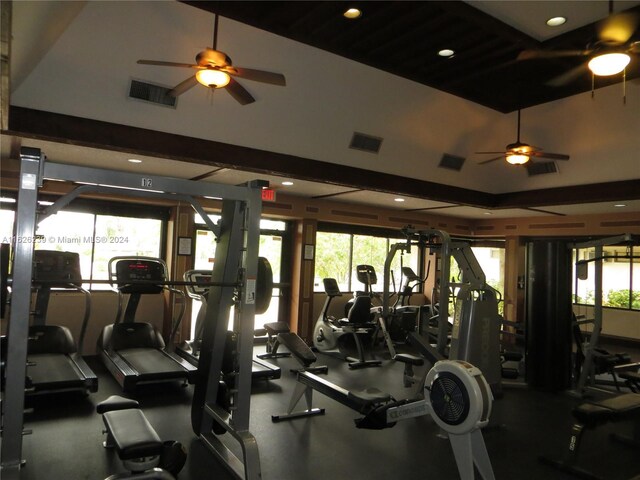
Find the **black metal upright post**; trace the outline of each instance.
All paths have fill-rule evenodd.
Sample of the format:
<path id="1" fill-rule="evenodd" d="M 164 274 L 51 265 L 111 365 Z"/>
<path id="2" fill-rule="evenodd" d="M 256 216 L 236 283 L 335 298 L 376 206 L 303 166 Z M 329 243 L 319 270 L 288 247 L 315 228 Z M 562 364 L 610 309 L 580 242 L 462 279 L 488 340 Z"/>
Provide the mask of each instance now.
<path id="1" fill-rule="evenodd" d="M 571 284 L 572 273 L 571 264 L 571 249 L 566 241 L 551 240 L 553 241 L 535 241 L 528 244 L 527 251 L 527 277 L 526 302 L 527 306 L 526 325 L 526 382 L 532 387 L 548 391 L 557 391 L 571 388 L 571 354 L 572 348 L 571 325 L 572 317 Z"/>

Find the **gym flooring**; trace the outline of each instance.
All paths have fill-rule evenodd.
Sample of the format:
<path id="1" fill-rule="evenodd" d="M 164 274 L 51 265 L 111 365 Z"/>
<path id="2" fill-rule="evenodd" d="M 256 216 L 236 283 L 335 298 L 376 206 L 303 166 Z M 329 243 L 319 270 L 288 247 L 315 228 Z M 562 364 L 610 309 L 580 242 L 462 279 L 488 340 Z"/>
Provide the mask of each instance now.
<path id="1" fill-rule="evenodd" d="M 282 368 L 282 379 L 254 383 L 251 405 L 251 429 L 259 446 L 263 480 L 378 480 L 415 479 L 458 480 L 459 476 L 449 441 L 438 436 L 439 430 L 433 421 L 427 416 L 400 422 L 393 428 L 378 431 L 356 429 L 353 422 L 357 413 L 318 393 L 314 393 L 314 406 L 326 408 L 325 415 L 272 423 L 271 414 L 285 413 L 296 378 L 288 370 L 300 366 L 292 357 L 270 360 Z M 33 430 L 33 434 L 24 437 L 23 456 L 27 462 L 21 473 L 23 480 L 97 480 L 125 471 L 115 453 L 103 449 L 102 419 L 95 411 L 95 404 L 114 394 L 122 394 L 119 387 L 97 358 L 91 357 L 87 360 L 99 377 L 99 392 L 86 397 L 68 394 L 29 399 L 27 404 L 35 409 L 25 417 L 25 428 Z M 573 420 L 571 409 L 580 401 L 564 393 L 546 393 L 522 387 L 505 387 L 502 397 L 494 401 L 490 427 L 482 431 L 497 479 L 531 479 L 560 480 L 576 478 L 538 462 L 539 455 L 560 456 L 566 449 Z M 188 450 L 187 463 L 178 477 L 182 480 L 230 480 L 234 478 L 194 436 L 190 424 L 190 410 L 193 387 L 182 388 L 179 384 L 139 386 L 135 396 L 148 419 L 163 440 L 179 440 Z M 581 447 L 581 465 L 607 480 L 627 480 L 640 473 L 637 450 L 608 440 L 610 432 L 632 435 L 633 423 L 628 421 L 607 424 L 585 434 Z M 410 391 L 402 386 L 403 365 L 387 360 L 378 368 L 350 370 L 344 361 L 318 353 L 318 364 L 329 365 L 328 380 L 346 388 L 359 389 L 374 386 L 399 398 L 406 398 Z M 264 346 L 255 346 L 256 353 L 264 353 Z"/>

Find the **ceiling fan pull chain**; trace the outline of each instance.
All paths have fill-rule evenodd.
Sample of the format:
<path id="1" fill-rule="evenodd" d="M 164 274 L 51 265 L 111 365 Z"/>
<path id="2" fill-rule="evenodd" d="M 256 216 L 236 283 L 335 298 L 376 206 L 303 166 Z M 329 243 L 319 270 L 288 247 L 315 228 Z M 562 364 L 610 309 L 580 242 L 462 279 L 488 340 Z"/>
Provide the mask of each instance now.
<path id="1" fill-rule="evenodd" d="M 593 101 L 595 94 L 595 75 L 596 74 L 592 73 L 591 92 L 591 97 Z"/>
<path id="2" fill-rule="evenodd" d="M 626 66 L 623 71 L 623 105 L 627 106 L 626 105 Z"/>

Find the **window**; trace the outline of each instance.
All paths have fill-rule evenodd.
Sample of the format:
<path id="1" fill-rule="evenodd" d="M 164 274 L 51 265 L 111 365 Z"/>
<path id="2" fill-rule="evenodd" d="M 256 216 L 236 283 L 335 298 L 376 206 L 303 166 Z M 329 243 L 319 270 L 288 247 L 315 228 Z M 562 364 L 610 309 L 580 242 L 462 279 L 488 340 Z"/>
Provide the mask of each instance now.
<path id="1" fill-rule="evenodd" d="M 74 211 L 65 210 L 46 218 L 36 225 L 35 233 L 37 240 L 34 245 L 35 249 L 77 252 L 80 256 L 82 278 L 88 280 L 84 288 L 104 290 L 111 287 L 105 283 L 95 283 L 95 280 L 108 280 L 107 265 L 110 257 L 126 255 L 159 257 L 162 250 L 164 221 L 167 215 L 164 209 L 142 207 L 132 204 L 120 205 L 112 203 L 108 204 L 86 200 L 78 200 L 74 205 Z M 4 243 L 10 243 L 14 234 L 15 201 L 8 197 L 0 197 L 0 239 Z M 39 205 L 47 205 L 52 203 L 39 199 Z"/>
<path id="2" fill-rule="evenodd" d="M 280 308 L 281 288 L 277 285 L 281 282 L 283 238 L 287 230 L 287 225 L 284 221 L 260 219 L 260 233 L 259 255 L 266 258 L 269 262 L 272 268 L 274 287 L 272 291 L 272 299 L 267 311 L 260 315 L 256 315 L 255 322 L 255 328 L 262 328 L 265 323 L 275 322 L 279 320 Z M 194 214 L 194 220 L 196 227 L 196 239 L 194 269 L 212 270 L 217 243 L 214 235 L 205 225 L 200 215 Z M 197 315 L 200 307 L 198 301 L 194 299 L 192 307 L 191 337 L 193 339 Z M 211 214 L 207 216 L 216 224 L 220 219 L 220 215 Z M 233 313 L 229 316 L 233 320 Z"/>
<path id="3" fill-rule="evenodd" d="M 491 247 L 479 246 L 472 246 L 471 249 L 484 273 L 487 284 L 499 292 L 499 301 L 504 295 L 505 250 L 503 247 L 489 246 Z M 461 281 L 461 274 L 459 266 L 453 257 L 451 257 L 450 276 L 454 281 Z M 499 313 L 503 314 L 504 305 L 501 301 L 499 304 Z"/>
<path id="4" fill-rule="evenodd" d="M 1 243 L 11 243 L 11 239 L 13 235 L 13 231 L 14 211 L 6 208 L 3 201 L 0 210 L 0 235 Z"/>
<path id="5" fill-rule="evenodd" d="M 43 220 L 37 227 L 36 234 L 41 236 L 41 241 L 36 244 L 35 248 L 52 250 L 76 252 L 80 254 L 82 278 L 90 281 L 83 287 L 98 290 L 111 289 L 110 285 L 103 283 L 93 283 L 92 280 L 108 280 L 108 261 L 115 256 L 143 256 L 160 257 L 162 241 L 162 221 L 158 219 L 141 218 L 66 211 L 62 211 Z"/>
<path id="6" fill-rule="evenodd" d="M 402 238 L 391 236 L 388 231 L 382 230 L 377 234 L 346 233 L 333 231 L 318 231 L 316 237 L 316 251 L 314 289 L 317 292 L 323 292 L 323 278 L 335 278 L 341 291 L 348 292 L 363 289 L 363 285 L 358 281 L 355 270 L 357 265 L 362 264 L 373 265 L 377 275 L 377 283 L 373 287 L 373 291 L 383 291 L 384 266 L 387 255 L 392 244 L 402 242 Z M 392 277 L 389 291 L 396 291 L 400 290 L 401 274 L 401 266 L 411 267 L 419 276 L 421 272 L 419 265 L 419 253 L 416 246 L 410 253 L 397 252 L 391 265 Z"/>
<path id="7" fill-rule="evenodd" d="M 640 310 L 640 258 L 633 258 L 640 255 L 640 247 L 634 246 L 603 246 L 602 273 L 602 305 L 605 307 Z M 595 304 L 595 248 L 588 248 L 584 249 L 575 249 L 573 253 L 574 265 L 574 275 L 573 298 L 575 304 L 590 305 Z M 586 278 L 580 279 L 577 274 L 575 264 L 578 260 L 584 262 L 582 268 L 586 268 Z"/>

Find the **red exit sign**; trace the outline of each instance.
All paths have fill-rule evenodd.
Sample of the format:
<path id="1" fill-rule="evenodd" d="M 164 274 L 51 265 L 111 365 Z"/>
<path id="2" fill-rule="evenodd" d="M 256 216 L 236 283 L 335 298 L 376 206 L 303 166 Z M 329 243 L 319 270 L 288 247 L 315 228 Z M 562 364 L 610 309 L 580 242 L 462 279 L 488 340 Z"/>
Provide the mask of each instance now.
<path id="1" fill-rule="evenodd" d="M 264 201 L 271 202 L 275 202 L 276 200 L 276 193 L 274 189 L 268 188 L 263 188 L 261 194 L 262 192 L 262 200 Z"/>

